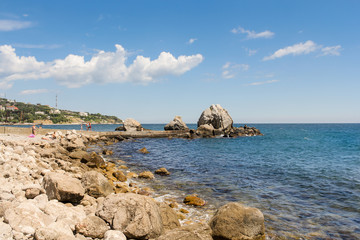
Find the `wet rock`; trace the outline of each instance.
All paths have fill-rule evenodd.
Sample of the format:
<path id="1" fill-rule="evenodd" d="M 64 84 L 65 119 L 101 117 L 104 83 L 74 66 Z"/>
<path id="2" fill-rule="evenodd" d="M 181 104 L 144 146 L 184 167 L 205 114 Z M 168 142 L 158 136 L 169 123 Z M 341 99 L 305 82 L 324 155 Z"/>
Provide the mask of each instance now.
<path id="1" fill-rule="evenodd" d="M 185 226 L 178 228 L 177 228 L 167 232 L 156 239 L 159 240 L 212 240 L 210 227 L 206 224 L 195 224 L 191 225 Z"/>
<path id="2" fill-rule="evenodd" d="M 125 234 L 127 238 L 144 239 L 156 238 L 163 232 L 163 228 L 160 210 L 158 206 L 153 199 L 145 196 L 129 193 L 124 194 L 112 194 L 106 197 L 100 206 L 96 214 L 111 225 L 112 229 L 121 231 Z"/>
<path id="3" fill-rule="evenodd" d="M 75 228 L 77 232 L 87 237 L 96 238 L 103 238 L 105 233 L 108 229 L 109 228 L 105 221 L 100 218 L 96 216 L 88 216 L 88 217 L 81 221 L 80 223 L 76 224 Z"/>
<path id="4" fill-rule="evenodd" d="M 79 203 L 84 196 L 85 190 L 82 186 L 80 180 L 71 177 L 60 173 L 52 172 L 48 172 L 45 176 L 43 180 L 43 186 L 49 199 L 56 199 L 59 201 L 64 202 Z"/>
<path id="5" fill-rule="evenodd" d="M 86 164 L 88 166 L 92 168 L 101 168 L 106 166 L 106 164 L 103 158 L 96 153 L 94 152 L 93 151 L 90 155 L 90 159 L 88 160 L 83 158 L 81 161 L 82 162 Z"/>
<path id="6" fill-rule="evenodd" d="M 195 194 L 191 195 L 186 196 L 183 202 L 187 205 L 200 206 L 204 206 L 206 203 L 206 201 L 202 199 Z"/>
<path id="7" fill-rule="evenodd" d="M 138 174 L 137 174 L 133 172 L 128 172 L 130 173 L 127 173 L 126 177 L 130 179 L 133 178 L 138 178 Z"/>
<path id="8" fill-rule="evenodd" d="M 150 152 L 144 147 L 138 150 L 139 152 L 144 154 L 148 154 Z"/>
<path id="9" fill-rule="evenodd" d="M 125 175 L 122 171 L 116 171 L 111 174 L 116 178 L 116 180 L 123 182 L 127 181 L 127 177 Z"/>
<path id="10" fill-rule="evenodd" d="M 141 131 L 143 128 L 141 124 L 137 121 L 135 119 L 129 118 L 124 121 L 124 127 L 126 131 Z"/>
<path id="11" fill-rule="evenodd" d="M 155 174 L 166 176 L 164 175 L 170 175 L 170 172 L 165 168 L 159 168 L 161 169 L 157 169 L 155 172 Z"/>
<path id="12" fill-rule="evenodd" d="M 112 193 L 113 193 L 113 188 L 111 184 L 109 182 L 101 173 L 94 171 L 90 171 L 83 174 L 81 182 L 82 186 L 85 188 L 85 192 L 89 195 L 96 198 L 101 197 L 105 197 Z"/>
<path id="13" fill-rule="evenodd" d="M 215 240 L 219 239 L 232 240 L 265 240 L 265 234 L 264 217 L 261 211 L 255 208 L 247 207 L 239 203 L 233 203 L 229 203 L 219 208 L 210 222 L 213 233 L 212 235 Z"/>
<path id="14" fill-rule="evenodd" d="M 166 125 L 165 124 L 164 130 L 187 130 L 189 129 L 185 123 L 183 121 L 181 117 L 182 116 L 175 116 L 175 117 L 171 122 Z"/>
<path id="15" fill-rule="evenodd" d="M 143 171 L 145 172 L 141 172 L 138 177 L 140 178 L 151 179 L 155 178 L 153 173 L 149 171 Z"/>
<path id="16" fill-rule="evenodd" d="M 104 236 L 104 240 L 127 240 L 126 236 L 120 231 L 118 230 L 107 230 L 109 231 L 105 232 Z"/>
<path id="17" fill-rule="evenodd" d="M 113 155 L 113 151 L 112 150 L 104 149 L 102 152 L 103 155 Z"/>
<path id="18" fill-rule="evenodd" d="M 199 126 L 197 130 L 196 129 L 196 134 L 203 137 L 212 137 L 216 134 L 214 132 L 215 130 L 213 126 L 209 124 L 204 124 L 200 126 Z"/>
<path id="19" fill-rule="evenodd" d="M 206 124 L 213 126 L 214 129 L 219 129 L 223 131 L 229 130 L 231 129 L 233 125 L 233 121 L 231 117 L 227 111 L 218 104 L 214 105 L 214 104 L 208 108 L 203 111 L 199 119 L 197 124 L 198 126 L 199 127 Z"/>
<path id="20" fill-rule="evenodd" d="M 171 229 L 177 228 L 181 226 L 177 216 L 177 213 L 170 207 L 167 204 L 163 203 L 158 203 L 159 209 L 160 207 L 160 212 L 164 229 L 164 231 L 173 230 Z"/>

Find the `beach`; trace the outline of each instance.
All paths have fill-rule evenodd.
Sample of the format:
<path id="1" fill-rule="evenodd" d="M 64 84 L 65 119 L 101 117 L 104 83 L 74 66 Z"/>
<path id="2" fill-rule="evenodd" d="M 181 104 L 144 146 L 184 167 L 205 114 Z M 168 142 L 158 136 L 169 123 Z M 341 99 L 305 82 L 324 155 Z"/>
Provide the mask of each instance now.
<path id="1" fill-rule="evenodd" d="M 1 134 L 0 169 L 3 174 L 0 178 L 1 183 L 0 192 L 0 216 L 3 221 L 0 224 L 1 239 L 113 239 L 177 239 L 181 236 L 186 236 L 191 239 L 212 239 L 212 230 L 209 225 L 209 219 L 191 219 L 186 216 L 190 211 L 176 200 L 169 198 L 152 198 L 154 190 L 148 187 L 138 187 L 138 181 L 131 181 L 131 178 L 154 179 L 154 173 L 147 171 L 135 173 L 128 170 L 125 162 L 119 160 L 116 164 L 104 160 L 108 156 L 112 155 L 112 151 L 105 148 L 125 140 L 121 137 L 107 137 L 94 134 L 88 135 L 78 133 L 73 130 L 51 132 L 47 134 L 34 136 L 10 134 Z M 236 204 L 235 208 L 253 215 L 258 225 L 253 239 L 265 239 L 263 214 L 259 210 Z M 204 205 L 205 201 L 193 195 L 187 197 L 189 205 L 200 206 Z M 102 150 L 98 153 L 92 152 L 93 148 L 87 149 L 87 145 Z M 117 223 L 120 216 L 122 224 Z M 212 224 L 217 227 L 215 219 Z M 160 177 L 163 172 L 156 175 Z"/>

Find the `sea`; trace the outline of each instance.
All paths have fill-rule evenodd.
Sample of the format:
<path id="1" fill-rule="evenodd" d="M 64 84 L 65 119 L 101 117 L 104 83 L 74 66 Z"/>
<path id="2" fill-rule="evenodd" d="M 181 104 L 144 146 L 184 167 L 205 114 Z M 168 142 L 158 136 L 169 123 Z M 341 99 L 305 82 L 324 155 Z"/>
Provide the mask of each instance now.
<path id="1" fill-rule="evenodd" d="M 261 210 L 264 214 L 267 239 L 360 239 L 360 124 L 246 124 L 260 130 L 265 135 L 252 137 L 197 139 L 137 139 L 120 142 L 108 147 L 115 152 L 111 160 L 124 160 L 131 171 L 139 172 L 145 170 L 153 171 L 161 167 L 167 168 L 172 174 L 165 177 L 157 176 L 155 180 L 146 183 L 156 191 L 156 197 L 172 197 L 180 200 L 188 194 L 196 194 L 207 201 L 207 205 L 201 209 L 195 209 L 194 214 L 203 214 L 205 218 L 210 218 L 215 209 L 226 203 L 235 201 Z M 113 131 L 117 125 L 99 125 L 93 124 L 93 131 Z M 165 124 L 143 124 L 144 129 L 161 130 Z M 143 154 L 136 151 L 145 146 L 150 154 Z M 59 125 L 59 128 L 76 129 L 75 125 Z M 195 124 L 189 124 L 189 128 L 196 128 Z M 48 128 L 54 128 L 53 124 Z"/>

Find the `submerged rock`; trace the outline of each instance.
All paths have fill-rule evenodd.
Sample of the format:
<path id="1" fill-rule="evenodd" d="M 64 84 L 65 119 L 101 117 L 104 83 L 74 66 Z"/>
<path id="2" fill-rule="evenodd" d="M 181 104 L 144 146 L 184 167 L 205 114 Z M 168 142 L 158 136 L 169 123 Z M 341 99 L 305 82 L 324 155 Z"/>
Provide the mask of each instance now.
<path id="1" fill-rule="evenodd" d="M 141 173 L 137 176 L 140 178 L 151 179 L 155 178 L 153 173 L 149 171 L 145 171 Z"/>
<path id="2" fill-rule="evenodd" d="M 206 203 L 206 201 L 202 199 L 195 194 L 191 195 L 186 196 L 183 202 L 187 205 L 200 206 L 204 206 Z"/>
<path id="3" fill-rule="evenodd" d="M 140 153 L 146 154 L 151 153 L 144 147 L 138 150 Z"/>
<path id="4" fill-rule="evenodd" d="M 210 225 L 213 231 L 212 235 L 215 240 L 219 239 L 224 240 L 265 240 L 265 234 L 264 217 L 261 211 L 255 208 L 247 207 L 239 203 L 232 202 L 220 207 L 211 220 Z"/>
<path id="5" fill-rule="evenodd" d="M 166 176 L 164 175 L 170 175 L 170 172 L 165 168 L 159 168 L 161 169 L 157 169 L 155 172 L 155 174 Z"/>
<path id="6" fill-rule="evenodd" d="M 181 117 L 182 116 L 175 116 L 175 117 L 171 122 L 166 125 L 165 124 L 164 130 L 187 130 L 189 129 L 185 123 L 183 121 Z"/>

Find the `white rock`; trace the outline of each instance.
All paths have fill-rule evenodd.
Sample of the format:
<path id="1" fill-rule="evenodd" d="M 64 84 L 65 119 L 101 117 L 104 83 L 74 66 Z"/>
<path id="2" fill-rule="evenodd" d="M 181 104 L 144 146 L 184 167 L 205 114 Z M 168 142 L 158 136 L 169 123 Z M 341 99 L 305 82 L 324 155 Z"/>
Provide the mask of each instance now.
<path id="1" fill-rule="evenodd" d="M 5 240 L 11 240 L 13 239 L 13 235 L 12 230 L 9 224 L 3 223 L 5 222 L 0 222 L 0 239 Z"/>
<path id="2" fill-rule="evenodd" d="M 107 230 L 109 231 L 105 232 L 104 236 L 104 240 L 124 240 L 128 239 L 126 237 L 121 231 L 117 230 Z"/>

